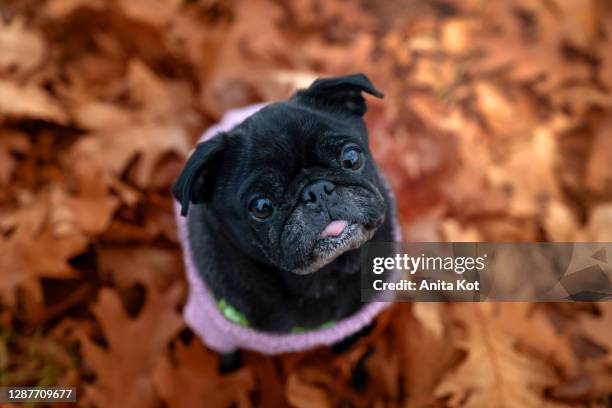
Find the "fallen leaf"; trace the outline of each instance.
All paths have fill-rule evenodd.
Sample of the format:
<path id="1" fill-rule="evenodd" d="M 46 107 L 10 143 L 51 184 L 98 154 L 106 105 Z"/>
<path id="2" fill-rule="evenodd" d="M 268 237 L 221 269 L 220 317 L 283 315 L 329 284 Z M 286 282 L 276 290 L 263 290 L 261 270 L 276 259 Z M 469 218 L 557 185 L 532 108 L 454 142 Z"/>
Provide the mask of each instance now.
<path id="1" fill-rule="evenodd" d="M 475 31 L 472 37 L 475 49 L 481 48 L 486 54 L 480 61 L 472 63 L 469 69 L 478 72 L 489 72 L 500 69 L 509 69 L 513 79 L 520 81 L 540 80 L 539 89 L 544 92 L 549 91 L 568 81 L 586 80 L 590 71 L 586 64 L 567 59 L 563 52 L 564 33 L 558 27 L 561 16 L 557 15 L 543 3 L 526 0 L 522 0 L 514 4 L 503 2 L 495 2 L 482 13 L 483 29 Z"/>
<path id="2" fill-rule="evenodd" d="M 460 320 L 467 326 L 468 332 L 467 338 L 458 344 L 468 353 L 466 360 L 455 370 L 449 373 L 434 392 L 439 397 L 446 397 L 455 402 L 463 401 L 461 407 L 481 407 L 485 406 L 496 407 L 560 407 L 565 406 L 543 398 L 545 388 L 555 384 L 558 380 L 552 367 L 518 352 L 514 347 L 512 338 L 503 334 L 489 326 L 487 319 L 482 310 L 488 305 L 476 303 L 462 309 Z"/>
<path id="3" fill-rule="evenodd" d="M 244 367 L 234 372 L 224 375 L 218 374 L 218 355 L 204 348 L 198 339 L 194 339 L 187 346 L 179 341 L 175 342 L 175 348 L 173 354 L 175 363 L 165 356 L 160 358 L 156 366 L 154 373 L 155 386 L 161 397 L 170 408 L 194 407 L 203 404 L 213 407 L 224 407 L 235 406 L 239 408 L 251 407 L 250 396 L 255 387 L 255 380 L 252 372 L 248 367 Z"/>
<path id="4" fill-rule="evenodd" d="M 564 35 L 572 44 L 587 50 L 592 48 L 598 34 L 598 15 L 601 11 L 597 1 L 591 0 L 552 0 L 560 12 L 560 16 L 562 23 L 561 31 Z"/>
<path id="5" fill-rule="evenodd" d="M 46 44 L 41 34 L 28 26 L 22 18 L 16 18 L 11 21 L 0 21 L 0 71 L 12 73 L 26 73 L 33 70 L 41 63 L 45 53 Z"/>
<path id="6" fill-rule="evenodd" d="M 598 303 L 598 308 L 600 312 L 600 316 L 582 316 L 579 325 L 578 330 L 586 334 L 588 338 L 594 341 L 599 345 L 603 347 L 607 350 L 607 362 L 612 365 L 612 303 L 608 302 Z"/>
<path id="7" fill-rule="evenodd" d="M 403 322 L 396 325 L 399 331 L 395 350 L 400 350 L 401 362 L 400 367 L 404 390 L 407 394 L 407 407 L 417 407 L 430 405 L 435 402 L 433 392 L 444 375 L 450 368 L 456 366 L 462 359 L 463 353 L 453 345 L 449 343 L 440 320 L 440 315 L 444 313 L 443 304 L 439 303 L 415 303 L 416 310 L 421 310 L 413 317 L 409 316 L 410 312 L 408 307 L 401 307 Z M 428 310 L 427 316 L 423 314 L 422 310 Z"/>
<path id="8" fill-rule="evenodd" d="M 191 89 L 187 83 L 183 81 L 178 81 L 164 80 L 156 74 L 147 66 L 139 60 L 133 60 L 128 64 L 127 80 L 130 94 L 130 98 L 133 103 L 137 104 L 139 112 L 138 118 L 144 121 L 150 122 L 169 120 L 177 122 L 179 118 L 188 116 L 191 111 L 192 96 Z"/>
<path id="9" fill-rule="evenodd" d="M 156 405 L 157 399 L 154 391 L 153 372 L 157 360 L 167 347 L 170 340 L 183 326 L 183 322 L 176 308 L 182 296 L 183 289 L 181 284 L 175 284 L 163 293 L 148 287 L 144 304 L 135 319 L 129 317 L 116 291 L 109 288 L 100 290 L 97 301 L 92 310 L 105 338 L 107 346 L 103 347 L 86 336 L 81 336 L 80 341 L 84 356 L 87 360 L 90 368 L 95 374 L 95 380 L 93 384 L 85 387 L 84 401 L 92 402 L 101 407 L 117 406 L 150 407 Z"/>
<path id="10" fill-rule="evenodd" d="M 161 28 L 175 15 L 181 2 L 180 0 L 156 0 L 152 2 L 149 0 L 120 0 L 118 5 L 122 13 L 131 18 L 136 20 L 145 22 L 154 26 Z"/>
<path id="11" fill-rule="evenodd" d="M 37 119 L 46 120 L 63 124 L 67 123 L 68 117 L 58 102 L 40 87 L 35 84 L 30 83 L 21 86 L 7 80 L 0 80 L 0 118 L 13 117 Z"/>
<path id="12" fill-rule="evenodd" d="M 104 173 L 104 168 L 101 162 L 95 157 L 80 156 L 71 164 L 76 179 L 78 195 L 74 196 L 66 197 L 67 204 L 73 212 L 75 217 L 75 221 L 78 226 L 84 233 L 94 235 L 103 233 L 108 228 L 115 211 L 119 205 L 119 200 L 110 193 L 109 188 L 110 181 L 108 175 Z"/>
<path id="13" fill-rule="evenodd" d="M 81 8 L 88 8 L 96 10 L 104 9 L 104 0 L 50 0 L 44 4 L 46 14 L 55 19 L 60 19 L 69 15 L 73 12 Z"/>
<path id="14" fill-rule="evenodd" d="M 286 388 L 285 392 L 287 400 L 291 405 L 300 408 L 331 407 L 332 405 L 331 400 L 324 389 L 313 384 L 310 384 L 301 379 L 298 372 L 294 372 L 289 375 L 286 384 Z"/>
<path id="15" fill-rule="evenodd" d="M 0 253 L 4 254 L 0 259 L 0 296 L 8 305 L 15 305 L 17 290 L 22 288 L 33 301 L 41 303 L 43 299 L 40 278 L 66 279 L 76 277 L 77 273 L 72 266 L 68 263 L 69 259 L 82 252 L 87 244 L 87 240 L 83 234 L 76 230 L 65 231 L 53 216 L 62 210 L 61 204 L 54 203 L 52 194 L 46 192 L 37 196 L 35 202 L 30 206 L 19 209 L 1 222 L 4 234 L 0 236 Z"/>
<path id="16" fill-rule="evenodd" d="M 609 164 L 612 159 L 612 137 L 609 136 L 612 134 L 612 115 L 608 114 L 597 128 L 591 148 L 591 152 L 588 160 L 585 178 L 585 183 L 586 187 L 598 193 L 603 194 L 610 192 L 612 185 L 612 170 Z"/>
<path id="17" fill-rule="evenodd" d="M 71 150 L 71 155 L 77 157 L 81 155 L 94 156 L 98 157 L 111 173 L 120 177 L 130 161 L 138 155 L 139 159 L 135 176 L 135 183 L 142 188 L 147 187 L 152 177 L 155 168 L 162 156 L 172 153 L 184 158 L 192 147 L 186 132 L 181 126 L 150 123 L 137 125 L 124 128 L 109 130 L 90 134 L 78 141 Z"/>
<path id="18" fill-rule="evenodd" d="M 6 186 L 11 181 L 17 165 L 17 161 L 13 153 L 26 154 L 29 150 L 31 146 L 30 142 L 25 134 L 13 131 L 3 130 L 0 135 L 0 186 Z"/>
<path id="19" fill-rule="evenodd" d="M 559 197 L 559 187 L 556 178 L 557 143 L 554 134 L 549 128 L 543 126 L 534 129 L 533 134 L 522 143 L 515 147 L 514 151 L 506 157 L 503 163 L 491 166 L 488 170 L 488 178 L 493 186 L 509 191 L 511 199 L 509 213 L 519 217 L 527 217 L 539 214 L 549 201 Z"/>
<path id="20" fill-rule="evenodd" d="M 586 229 L 587 238 L 592 242 L 612 242 L 612 204 L 601 204 L 594 207 L 591 212 Z"/>
<path id="21" fill-rule="evenodd" d="M 182 256 L 174 250 L 142 246 L 129 247 L 125 246 L 118 247 L 102 247 L 98 254 L 98 267 L 102 276 L 107 277 L 119 287 L 126 288 L 137 284 L 141 284 L 158 289 L 164 289 L 177 280 L 182 279 L 184 274 Z"/>

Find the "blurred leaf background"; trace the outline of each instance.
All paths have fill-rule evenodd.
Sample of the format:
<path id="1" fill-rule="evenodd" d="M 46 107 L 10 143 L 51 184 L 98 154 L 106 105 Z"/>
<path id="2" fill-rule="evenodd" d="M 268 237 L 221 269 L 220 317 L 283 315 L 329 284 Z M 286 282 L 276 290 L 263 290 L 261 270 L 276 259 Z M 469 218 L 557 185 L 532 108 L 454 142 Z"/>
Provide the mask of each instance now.
<path id="1" fill-rule="evenodd" d="M 244 368 L 223 377 L 216 372 L 217 359 L 185 326 L 179 311 L 187 295 L 168 189 L 199 134 L 229 109 L 255 102 L 282 99 L 319 76 L 364 72 L 387 94 L 383 101 L 369 100 L 368 122 L 373 152 L 396 192 L 404 236 L 411 241 L 612 241 L 612 4 L 606 0 L 402 0 L 398 1 L 300 0 L 0 0 L 0 385 L 76 386 L 80 406 L 111 407 L 277 406 L 478 407 L 612 407 L 612 303 L 535 304 L 398 304 L 379 318 L 374 332 L 347 355 L 335 356 L 326 349 L 276 357 L 247 353 Z M 363 391 L 350 387 L 350 369 L 369 346 L 374 351 L 366 366 L 370 377 Z"/>

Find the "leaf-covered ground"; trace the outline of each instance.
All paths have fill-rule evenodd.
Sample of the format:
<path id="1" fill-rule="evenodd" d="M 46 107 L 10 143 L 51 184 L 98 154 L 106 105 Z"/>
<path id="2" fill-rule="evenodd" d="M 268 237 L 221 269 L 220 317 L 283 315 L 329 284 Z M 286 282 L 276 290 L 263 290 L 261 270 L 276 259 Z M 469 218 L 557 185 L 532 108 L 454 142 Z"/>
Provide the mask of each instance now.
<path id="1" fill-rule="evenodd" d="M 612 241 L 612 5 L 606 0 L 345 1 L 341 0 L 0 0 L 0 385 L 61 385 L 78 387 L 79 405 L 103 407 L 297 406 L 456 407 L 608 407 L 612 405 L 612 304 L 399 304 L 381 316 L 374 332 L 347 355 L 334 356 L 326 349 L 272 358 L 249 353 L 243 369 L 223 377 L 216 373 L 217 356 L 204 348 L 185 326 L 180 314 L 186 290 L 168 189 L 199 133 L 228 109 L 257 101 L 282 99 L 320 75 L 366 72 L 386 94 L 384 101 L 370 100 L 369 124 L 374 152 L 397 194 L 405 239 L 413 241 Z M 351 366 L 369 346 L 374 351 L 366 366 L 370 376 L 364 391 L 355 391 L 349 384 Z"/>

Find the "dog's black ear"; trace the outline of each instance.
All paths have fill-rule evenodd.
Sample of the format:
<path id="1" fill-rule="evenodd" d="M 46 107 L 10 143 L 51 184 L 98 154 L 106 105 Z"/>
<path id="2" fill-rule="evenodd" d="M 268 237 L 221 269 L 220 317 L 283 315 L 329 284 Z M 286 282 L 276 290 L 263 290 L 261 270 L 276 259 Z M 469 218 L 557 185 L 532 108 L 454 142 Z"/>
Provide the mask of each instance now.
<path id="1" fill-rule="evenodd" d="M 175 198 L 181 205 L 181 215 L 186 217 L 190 203 L 199 203 L 205 201 L 210 195 L 212 191 L 215 172 L 218 168 L 219 162 L 223 155 L 225 148 L 224 140 L 226 134 L 219 134 L 212 139 L 198 144 L 188 160 L 186 164 L 172 188 L 172 192 Z"/>
<path id="2" fill-rule="evenodd" d="M 346 76 L 327 78 L 319 78 L 312 83 L 309 88 L 298 91 L 294 97 L 298 102 L 318 108 L 334 109 L 349 112 L 362 117 L 367 112 L 367 107 L 364 99 L 361 93 L 365 92 L 379 98 L 383 98 L 384 94 L 375 88 L 366 75 L 360 73 Z"/>

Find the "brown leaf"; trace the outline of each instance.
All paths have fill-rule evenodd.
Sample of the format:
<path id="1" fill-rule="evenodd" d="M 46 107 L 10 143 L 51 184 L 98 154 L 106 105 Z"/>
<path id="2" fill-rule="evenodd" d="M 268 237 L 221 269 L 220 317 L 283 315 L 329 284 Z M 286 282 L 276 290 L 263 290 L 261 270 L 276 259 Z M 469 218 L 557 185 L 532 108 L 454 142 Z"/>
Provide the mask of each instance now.
<path id="1" fill-rule="evenodd" d="M 157 400 L 154 390 L 152 374 L 157 360 L 165 350 L 170 340 L 183 326 L 183 322 L 176 308 L 182 296 L 183 289 L 181 284 L 175 284 L 163 293 L 148 287 L 144 305 L 135 318 L 130 318 L 125 310 L 117 292 L 109 288 L 100 289 L 98 300 L 92 309 L 104 336 L 107 346 L 103 347 L 86 336 L 81 336 L 81 343 L 83 354 L 96 377 L 95 382 L 85 388 L 85 400 L 92 402 L 100 407 L 118 406 L 151 407 L 155 405 Z"/>
<path id="2" fill-rule="evenodd" d="M 179 341 L 175 342 L 175 347 L 173 355 L 175 363 L 169 358 L 164 356 L 160 358 L 156 366 L 154 374 L 155 385 L 161 397 L 170 408 L 194 407 L 203 404 L 213 407 L 229 407 L 234 405 L 239 408 L 251 407 L 249 395 L 255 389 L 255 381 L 253 374 L 249 368 L 242 368 L 237 371 L 224 375 L 218 374 L 218 355 L 204 348 L 200 340 L 196 338 L 186 345 Z"/>
<path id="3" fill-rule="evenodd" d="M 324 389 L 311 383 L 306 382 L 300 377 L 299 372 L 292 372 L 287 379 L 285 393 L 287 400 L 292 406 L 300 408 L 307 408 L 330 407 L 332 406 L 331 400 Z"/>
<path id="4" fill-rule="evenodd" d="M 501 1 L 491 4 L 481 16 L 484 28 L 479 32 L 475 32 L 472 38 L 476 48 L 481 48 L 486 52 L 486 56 L 471 68 L 478 72 L 489 71 L 505 68 L 509 69 L 513 79 L 520 81 L 528 81 L 541 78 L 540 89 L 546 92 L 568 81 L 587 79 L 589 74 L 588 65 L 566 59 L 563 50 L 564 35 L 562 31 L 558 30 L 559 20 L 563 20 L 563 16 L 557 15 L 543 3 L 526 0 L 522 0 L 514 4 Z"/>
<path id="5" fill-rule="evenodd" d="M 85 249 L 87 241 L 81 232 L 72 228 L 66 221 L 59 218 L 58 214 L 65 213 L 65 207 L 54 201 L 52 194 L 47 192 L 37 196 L 32 205 L 22 208 L 0 221 L 4 234 L 0 238 L 0 251 L 3 255 L 0 259 L 0 296 L 10 305 L 15 305 L 17 289 L 20 288 L 36 302 L 42 302 L 42 291 L 39 278 L 44 277 L 62 279 L 70 278 L 76 276 L 76 271 L 69 265 L 68 260 Z"/>
<path id="6" fill-rule="evenodd" d="M 91 235 L 100 234 L 104 232 L 108 227 L 115 211 L 119 205 L 119 200 L 110 193 L 109 188 L 109 176 L 104 173 L 104 168 L 97 158 L 81 156 L 71 163 L 78 187 L 78 196 L 66 197 L 67 204 L 74 213 L 75 221 L 79 228 L 84 232 Z"/>
<path id="7" fill-rule="evenodd" d="M 484 311 L 487 321 L 491 328 L 502 333 L 515 340 L 516 344 L 527 348 L 533 352 L 537 352 L 539 356 L 549 359 L 559 367 L 566 376 L 576 375 L 578 363 L 571 349 L 569 339 L 569 332 L 564 332 L 555 328 L 552 322 L 537 305 L 525 302 L 516 302 L 514 303 L 503 303 L 494 305 Z"/>
<path id="8" fill-rule="evenodd" d="M 587 238 L 592 242 L 612 242 L 612 204 L 606 204 L 597 205 L 592 209 L 586 230 Z"/>
<path id="9" fill-rule="evenodd" d="M 120 247 L 103 247 L 98 253 L 98 267 L 103 276 L 110 275 L 111 279 L 118 287 L 127 288 L 137 284 L 143 284 L 147 287 L 152 287 L 158 289 L 164 289 L 183 277 L 184 273 L 181 255 L 175 250 L 171 250 L 146 246 L 138 246 L 132 247 L 122 246 Z"/>
<path id="10" fill-rule="evenodd" d="M 582 317 L 580 320 L 579 330 L 586 334 L 589 338 L 607 350 L 607 359 L 608 363 L 612 364 L 612 303 L 607 302 L 597 304 L 600 312 L 599 316 Z"/>
<path id="11" fill-rule="evenodd" d="M 13 153 L 27 154 L 31 146 L 30 142 L 24 134 L 18 132 L 6 130 L 2 130 L 0 133 L 0 187 L 5 186 L 10 182 L 13 176 L 17 163 Z"/>
<path id="12" fill-rule="evenodd" d="M 25 22 L 22 18 L 16 18 L 11 21 L 0 21 L 0 71 L 12 73 L 18 73 L 29 72 L 38 66 L 41 62 L 45 53 L 45 43 L 43 38 L 40 33 L 27 26 Z"/>
<path id="13" fill-rule="evenodd" d="M 612 186 L 612 167 L 610 163 L 612 159 L 612 114 L 608 114 L 597 128 L 594 137 L 595 138 L 591 147 L 591 152 L 587 164 L 585 184 L 587 188 L 599 193 L 610 193 Z"/>
<path id="14" fill-rule="evenodd" d="M 145 121 L 154 121 L 169 120 L 179 122 L 177 118 L 186 117 L 191 111 L 192 94 L 189 85 L 184 81 L 178 81 L 164 80 L 150 69 L 147 65 L 138 60 L 131 60 L 128 66 L 127 83 L 129 89 L 131 101 L 137 105 L 140 111 L 139 118 Z"/>
<path id="15" fill-rule="evenodd" d="M 602 65 L 599 71 L 599 74 L 603 83 L 604 83 L 608 90 L 608 91 L 612 91 L 612 30 L 611 26 L 612 18 L 608 16 L 607 20 L 604 20 L 603 27 L 607 38 L 604 46 L 602 46 L 601 51 Z"/>
<path id="16" fill-rule="evenodd" d="M 107 129 L 111 129 L 122 128 L 128 126 L 135 120 L 135 114 L 117 105 L 105 102 L 97 101 L 80 101 L 75 103 L 71 110 L 74 117 L 75 122 L 84 129 L 89 130 L 99 131 Z"/>
<path id="17" fill-rule="evenodd" d="M 598 24 L 599 14 L 602 10 L 596 0 L 553 0 L 555 6 L 559 9 L 562 22 L 562 32 L 569 40 L 573 44 L 587 50 L 593 46 L 598 34 Z"/>
<path id="18" fill-rule="evenodd" d="M 21 86 L 6 80 L 0 80 L 0 118 L 7 117 L 26 118 L 46 120 L 63 124 L 67 123 L 68 117 L 58 102 L 40 87 L 35 84 L 31 83 Z"/>
<path id="19" fill-rule="evenodd" d="M 478 101 L 478 106 L 488 125 L 496 135 L 517 137 L 528 134 L 532 131 L 538 120 L 535 114 L 534 107 L 532 101 L 526 93 L 516 89 L 505 89 L 490 82 L 483 81 L 475 83 L 474 88 Z M 522 117 L 520 121 L 515 120 L 518 117 Z"/>
<path id="20" fill-rule="evenodd" d="M 83 155 L 98 157 L 112 174 L 120 177 L 127 165 L 138 155 L 139 159 L 135 179 L 136 184 L 142 188 L 146 188 L 149 184 L 156 166 L 163 155 L 174 153 L 184 158 L 192 147 L 186 132 L 183 128 L 176 125 L 168 125 L 151 123 L 97 132 L 90 134 L 77 142 L 70 153 L 75 157 Z"/>
<path id="21" fill-rule="evenodd" d="M 407 393 L 407 407 L 414 407 L 425 406 L 434 402 L 433 392 L 445 373 L 452 367 L 456 366 L 462 358 L 462 352 L 454 346 L 449 343 L 444 329 L 433 321 L 440 320 L 440 315 L 444 313 L 443 304 L 429 303 L 420 304 L 415 304 L 422 314 L 426 309 L 429 313 L 425 315 L 410 316 L 410 309 L 403 304 L 401 308 L 403 321 L 395 323 L 399 331 L 396 346 L 392 350 L 393 355 L 399 352 L 401 360 L 401 377 L 404 383 L 403 391 Z"/>
<path id="22" fill-rule="evenodd" d="M 330 31 L 339 27 L 331 25 L 330 23 L 345 25 L 347 30 L 355 30 L 361 28 L 369 28 L 373 23 L 372 16 L 367 13 L 355 4 L 348 2 L 326 2 L 322 3 L 315 0 L 299 0 L 288 2 L 287 5 L 296 24 L 304 28 L 311 27 L 329 27 Z"/>
<path id="23" fill-rule="evenodd" d="M 513 152 L 505 158 L 504 162 L 497 165 L 493 165 L 487 170 L 489 179 L 492 185 L 510 191 L 511 199 L 509 213 L 516 216 L 523 217 L 533 216 L 541 212 L 544 205 L 550 200 L 559 196 L 559 185 L 556 177 L 557 155 L 557 145 L 554 133 L 550 128 L 544 126 L 533 129 L 533 134 L 522 143 L 518 143 Z"/>
<path id="24" fill-rule="evenodd" d="M 161 28 L 171 20 L 178 10 L 181 3 L 181 0 L 155 0 L 152 2 L 149 0 L 120 0 L 118 3 L 121 12 L 133 19 L 145 22 L 154 26 Z"/>
<path id="25" fill-rule="evenodd" d="M 80 8 L 89 8 L 97 10 L 104 8 L 104 0 L 50 0 L 44 4 L 45 10 L 45 14 L 54 19 L 60 19 L 69 15 Z"/>
<path id="26" fill-rule="evenodd" d="M 440 397 L 448 397 L 455 402 L 464 401 L 461 407 L 560 407 L 564 405 L 544 400 L 543 393 L 545 388 L 556 383 L 557 379 L 554 370 L 543 362 L 520 353 L 514 348 L 513 339 L 497 330 L 489 323 L 485 309 L 491 305 L 475 303 L 461 309 L 459 318 L 466 326 L 468 330 L 467 338 L 460 342 L 461 347 L 468 353 L 466 360 L 454 371 L 448 374 L 436 390 L 435 394 Z"/>

